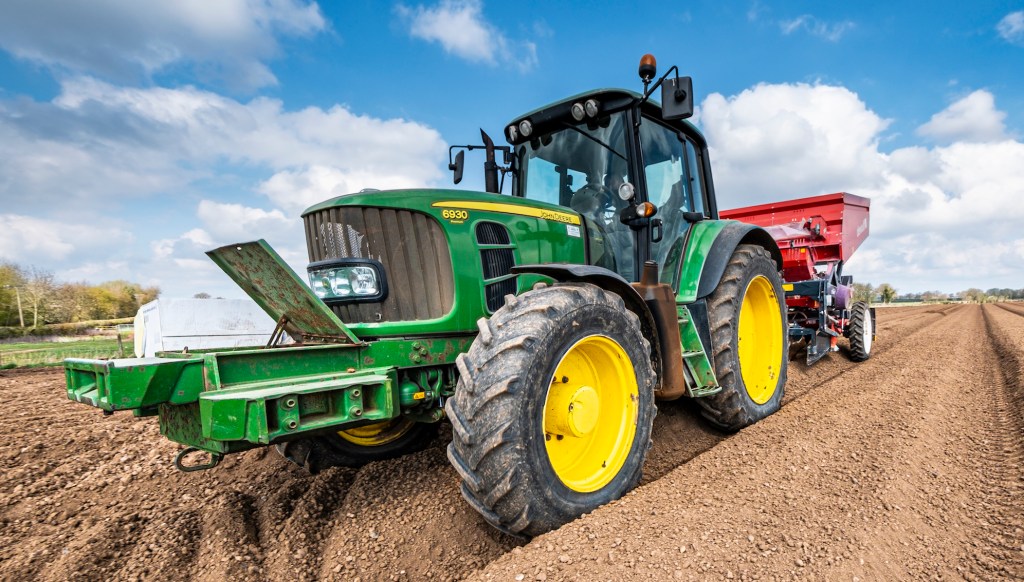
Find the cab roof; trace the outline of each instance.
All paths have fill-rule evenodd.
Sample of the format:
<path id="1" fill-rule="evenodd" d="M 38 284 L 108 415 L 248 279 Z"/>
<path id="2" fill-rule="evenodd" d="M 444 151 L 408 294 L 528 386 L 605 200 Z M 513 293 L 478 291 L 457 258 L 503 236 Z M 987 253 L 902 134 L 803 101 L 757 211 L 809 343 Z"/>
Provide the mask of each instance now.
<path id="1" fill-rule="evenodd" d="M 517 140 L 510 139 L 508 128 L 512 126 L 518 127 L 523 120 L 529 120 L 536 130 L 536 134 L 547 133 L 548 124 L 556 120 L 565 119 L 569 116 L 572 104 L 590 99 L 598 100 L 601 112 L 621 110 L 641 101 L 644 97 L 636 91 L 618 88 L 600 88 L 577 94 L 549 104 L 514 118 L 503 130 L 506 140 L 513 145 L 527 141 L 520 135 Z M 661 119 L 661 104 L 651 97 L 642 105 L 642 112 L 656 118 Z M 703 137 L 703 133 L 687 120 L 675 120 L 664 122 L 680 129 L 687 129 Z"/>

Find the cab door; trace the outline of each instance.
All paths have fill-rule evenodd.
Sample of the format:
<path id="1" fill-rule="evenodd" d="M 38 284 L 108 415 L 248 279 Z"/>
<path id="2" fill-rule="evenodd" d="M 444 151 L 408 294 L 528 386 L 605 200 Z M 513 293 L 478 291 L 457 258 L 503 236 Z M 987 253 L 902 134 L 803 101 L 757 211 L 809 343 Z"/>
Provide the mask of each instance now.
<path id="1" fill-rule="evenodd" d="M 709 217 L 707 197 L 702 168 L 701 149 L 695 140 L 682 132 L 650 117 L 644 116 L 640 125 L 641 162 L 647 200 L 659 209 L 647 228 L 646 236 L 649 243 L 648 259 L 657 261 L 661 269 L 661 281 L 677 286 L 679 262 L 691 224 L 698 216 Z"/>

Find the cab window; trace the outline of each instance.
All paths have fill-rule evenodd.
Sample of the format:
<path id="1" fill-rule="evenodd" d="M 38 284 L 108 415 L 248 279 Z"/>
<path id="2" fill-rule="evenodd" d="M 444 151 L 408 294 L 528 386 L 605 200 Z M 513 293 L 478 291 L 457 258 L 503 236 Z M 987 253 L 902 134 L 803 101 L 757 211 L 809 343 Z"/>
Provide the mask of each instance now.
<path id="1" fill-rule="evenodd" d="M 635 278 L 635 238 L 632 231 L 619 220 L 619 214 L 627 204 L 616 193 L 621 182 L 631 181 L 627 136 L 631 126 L 626 113 L 620 111 L 576 124 L 565 123 L 560 129 L 534 138 L 516 147 L 520 179 L 517 196 L 567 207 L 580 214 L 585 224 L 590 263 L 615 271 L 630 281 Z"/>
<path id="2" fill-rule="evenodd" d="M 691 183 L 688 178 L 689 170 L 686 153 L 686 149 L 679 133 L 646 117 L 641 123 L 640 136 L 648 200 L 658 207 L 657 217 L 662 221 L 662 238 L 657 242 L 652 242 L 651 257 L 663 265 L 672 246 L 685 230 L 687 224 L 682 214 L 691 210 L 693 202 Z"/>
<path id="3" fill-rule="evenodd" d="M 687 173 L 686 180 L 689 185 L 690 208 L 695 212 L 699 212 L 706 216 L 709 216 L 704 202 L 705 190 L 702 179 L 701 162 L 698 154 L 699 150 L 691 139 L 684 138 L 685 143 L 687 166 L 686 164 Z"/>
<path id="4" fill-rule="evenodd" d="M 669 205 L 682 206 L 679 189 L 683 181 L 683 147 L 676 133 L 645 119 L 640 134 L 643 147 L 644 170 L 647 184 L 648 200 L 661 209 Z"/>

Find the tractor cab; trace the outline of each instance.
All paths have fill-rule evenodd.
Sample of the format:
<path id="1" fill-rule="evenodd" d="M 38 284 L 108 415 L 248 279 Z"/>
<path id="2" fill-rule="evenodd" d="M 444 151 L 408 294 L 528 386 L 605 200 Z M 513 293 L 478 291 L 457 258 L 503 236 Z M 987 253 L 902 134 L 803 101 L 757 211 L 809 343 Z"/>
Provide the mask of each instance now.
<path id="1" fill-rule="evenodd" d="M 484 135 L 485 147 L 505 152 L 506 167 L 496 166 L 490 153 L 484 169 L 511 175 L 513 196 L 570 208 L 582 216 L 588 264 L 612 270 L 630 282 L 640 280 L 640 267 L 647 261 L 656 261 L 663 269 L 663 282 L 675 283 L 681 247 L 690 224 L 717 215 L 706 142 L 698 130 L 683 119 L 692 115 L 692 84 L 688 78 L 664 77 L 648 90 L 646 86 L 654 74 L 653 61 L 641 65 L 641 77 L 645 80 L 645 93 L 616 89 L 593 90 L 549 105 L 518 117 L 503 130 L 510 147 L 494 147 Z M 663 101 L 670 103 L 668 109 L 648 98 L 660 84 Z M 488 178 L 489 185 L 498 181 Z"/>
<path id="2" fill-rule="evenodd" d="M 639 279 L 638 266 L 650 259 L 664 266 L 670 250 L 692 222 L 711 216 L 714 207 L 710 171 L 705 172 L 706 142 L 689 122 L 661 120 L 661 108 L 637 93 L 619 90 L 602 90 L 577 96 L 519 118 L 504 130 L 513 147 L 513 195 L 569 207 L 584 216 L 589 263 L 612 270 L 633 282 Z"/>

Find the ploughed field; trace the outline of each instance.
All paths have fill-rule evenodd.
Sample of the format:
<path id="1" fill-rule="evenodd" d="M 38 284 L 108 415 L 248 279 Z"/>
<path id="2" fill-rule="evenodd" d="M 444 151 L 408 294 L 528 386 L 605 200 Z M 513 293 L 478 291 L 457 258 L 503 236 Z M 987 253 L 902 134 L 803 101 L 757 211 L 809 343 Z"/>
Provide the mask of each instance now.
<path id="1" fill-rule="evenodd" d="M 839 352 L 806 369 L 801 360 L 791 362 L 785 404 L 779 413 L 733 436 L 709 429 L 686 402 L 661 404 L 643 485 L 620 500 L 529 543 L 495 532 L 460 498 L 456 473 L 444 458 L 445 434 L 431 449 L 400 459 L 308 476 L 267 449 L 229 456 L 214 470 L 184 475 L 170 464 L 177 447 L 159 436 L 156 421 L 120 414 L 104 418 L 99 411 L 65 400 L 63 374 L 58 370 L 0 371 L 0 394 L 6 414 L 0 432 L 0 579 L 198 579 L 203 580 L 388 579 L 605 580 L 640 579 L 818 579 L 822 580 L 1023 579 L 1024 570 L 1024 304 L 907 307 L 878 310 L 878 337 L 871 360 L 855 365 Z"/>

